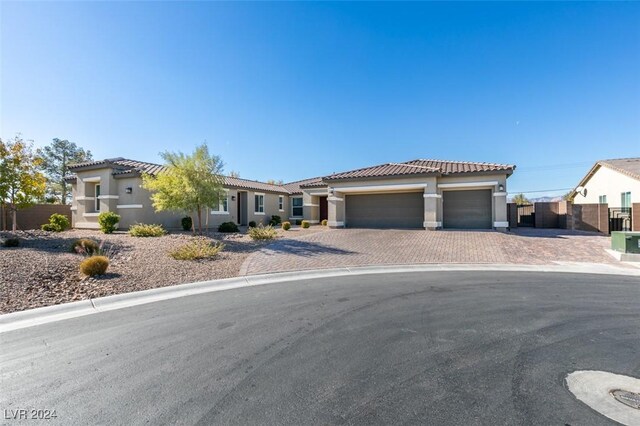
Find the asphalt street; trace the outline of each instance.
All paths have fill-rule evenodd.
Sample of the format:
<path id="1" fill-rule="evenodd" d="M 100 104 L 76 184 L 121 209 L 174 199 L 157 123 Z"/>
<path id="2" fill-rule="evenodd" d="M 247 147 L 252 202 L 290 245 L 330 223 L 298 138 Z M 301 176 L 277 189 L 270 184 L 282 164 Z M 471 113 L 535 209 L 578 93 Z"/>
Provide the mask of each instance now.
<path id="1" fill-rule="evenodd" d="M 427 273 L 385 274 L 304 280 L 198 295 L 81 317 L 0 334 L 0 412 L 3 424 L 239 424 L 398 424 L 471 425 L 478 424 L 603 425 L 616 424 L 577 401 L 563 384 L 567 372 L 596 369 L 640 378 L 640 280 L 635 277 L 576 274 L 512 272 L 435 272 Z M 20 410 L 55 410 L 55 420 L 15 420 L 10 417 Z"/>

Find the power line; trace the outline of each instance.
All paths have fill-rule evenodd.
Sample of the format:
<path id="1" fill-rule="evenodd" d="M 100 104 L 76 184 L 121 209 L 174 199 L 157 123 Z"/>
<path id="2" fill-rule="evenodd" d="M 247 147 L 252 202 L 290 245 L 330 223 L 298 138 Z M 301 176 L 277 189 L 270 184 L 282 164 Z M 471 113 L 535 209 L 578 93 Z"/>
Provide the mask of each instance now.
<path id="1" fill-rule="evenodd" d="M 569 168 L 576 168 L 581 167 L 592 164 L 592 162 L 580 162 L 578 163 L 570 163 L 550 165 L 543 165 L 527 167 L 518 168 L 516 169 L 518 173 L 527 172 L 536 172 L 541 171 L 562 169 Z"/>
<path id="2" fill-rule="evenodd" d="M 508 191 L 508 194 L 515 194 L 538 193 L 545 192 L 564 191 L 572 190 L 575 188 L 571 187 L 569 188 L 549 189 L 542 190 L 526 191 Z"/>

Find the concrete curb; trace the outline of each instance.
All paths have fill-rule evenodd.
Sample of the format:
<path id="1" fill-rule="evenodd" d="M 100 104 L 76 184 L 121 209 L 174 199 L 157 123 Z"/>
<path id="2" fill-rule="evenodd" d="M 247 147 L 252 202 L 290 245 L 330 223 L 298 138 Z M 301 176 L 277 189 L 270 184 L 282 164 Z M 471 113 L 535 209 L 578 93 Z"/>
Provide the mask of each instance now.
<path id="1" fill-rule="evenodd" d="M 633 276 L 640 277 L 640 270 L 619 268 L 614 266 L 599 264 L 562 263 L 558 262 L 554 265 L 477 264 L 388 265 L 296 271 L 259 275 L 254 275 L 170 286 L 74 302 L 0 315 L 0 333 L 92 314 L 187 296 L 219 291 L 277 283 L 332 277 L 396 273 L 459 271 L 532 272 L 577 273 Z"/>

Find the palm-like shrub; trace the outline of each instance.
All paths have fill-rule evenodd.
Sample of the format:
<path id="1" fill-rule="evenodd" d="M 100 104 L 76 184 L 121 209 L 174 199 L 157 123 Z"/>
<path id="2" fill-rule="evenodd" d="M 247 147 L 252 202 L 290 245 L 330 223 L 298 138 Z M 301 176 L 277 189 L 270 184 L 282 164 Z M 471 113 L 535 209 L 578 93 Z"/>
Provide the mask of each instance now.
<path id="1" fill-rule="evenodd" d="M 75 253 L 91 256 L 95 254 L 100 254 L 100 245 L 96 241 L 85 238 L 76 240 L 72 245 L 71 251 Z"/>

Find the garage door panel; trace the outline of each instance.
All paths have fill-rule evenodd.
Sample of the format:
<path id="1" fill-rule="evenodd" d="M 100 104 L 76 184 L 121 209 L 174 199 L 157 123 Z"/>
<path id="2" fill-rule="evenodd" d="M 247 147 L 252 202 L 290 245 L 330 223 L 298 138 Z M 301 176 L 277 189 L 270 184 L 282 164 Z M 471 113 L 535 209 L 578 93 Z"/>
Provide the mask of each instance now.
<path id="1" fill-rule="evenodd" d="M 492 201 L 491 190 L 481 190 L 447 191 L 443 192 L 443 228 L 472 229 L 487 229 L 492 228 Z"/>
<path id="2" fill-rule="evenodd" d="M 422 228 L 424 217 L 424 203 L 423 192 L 418 193 L 407 193 L 352 195 L 346 195 L 346 226 L 351 227 L 376 228 Z"/>

